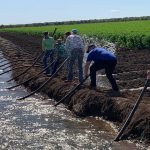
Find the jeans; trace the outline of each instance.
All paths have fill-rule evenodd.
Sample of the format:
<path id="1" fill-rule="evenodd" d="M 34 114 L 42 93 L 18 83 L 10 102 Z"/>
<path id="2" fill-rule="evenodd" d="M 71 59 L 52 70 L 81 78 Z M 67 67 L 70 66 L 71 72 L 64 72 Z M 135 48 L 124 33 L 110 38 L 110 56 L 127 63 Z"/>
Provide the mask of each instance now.
<path id="1" fill-rule="evenodd" d="M 79 81 L 82 82 L 83 80 L 83 69 L 82 65 L 83 61 L 83 54 L 84 54 L 82 49 L 73 49 L 70 54 L 70 56 L 68 62 L 67 69 L 68 67 L 68 73 L 67 78 L 68 80 L 72 80 L 73 78 L 73 66 L 75 63 L 76 58 L 78 60 L 78 64 L 79 76 Z"/>
<path id="2" fill-rule="evenodd" d="M 93 63 L 90 68 L 90 74 L 91 82 L 91 86 L 96 87 L 96 71 L 103 69 L 105 69 L 105 72 L 108 79 L 111 85 L 113 90 L 117 91 L 119 90 L 115 79 L 114 78 L 112 74 L 114 70 L 117 63 L 117 61 L 115 60 L 101 60 L 103 61 L 95 62 Z"/>
<path id="3" fill-rule="evenodd" d="M 47 63 L 49 57 L 51 63 L 53 60 L 53 50 L 48 50 L 44 52 L 43 61 L 44 69 L 48 66 Z M 46 70 L 46 74 L 49 74 L 50 73 L 50 69 L 48 67 Z"/>
<path id="4" fill-rule="evenodd" d="M 55 73 L 58 67 L 65 59 L 66 58 L 57 58 L 57 59 L 54 63 L 52 69 L 52 75 Z"/>

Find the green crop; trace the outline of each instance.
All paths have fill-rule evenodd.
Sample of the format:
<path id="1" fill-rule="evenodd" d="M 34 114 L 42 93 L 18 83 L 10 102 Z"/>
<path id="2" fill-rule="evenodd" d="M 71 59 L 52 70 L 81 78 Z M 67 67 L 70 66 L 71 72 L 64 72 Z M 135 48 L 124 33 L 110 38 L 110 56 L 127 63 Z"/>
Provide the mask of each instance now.
<path id="1" fill-rule="evenodd" d="M 42 32 L 45 31 L 49 31 L 51 34 L 56 26 L 58 28 L 55 38 L 60 38 L 58 37 L 63 36 L 64 32 L 69 31 L 74 28 L 78 30 L 80 34 L 84 35 L 85 34 L 90 37 L 97 37 L 100 39 L 105 39 L 111 42 L 117 43 L 119 47 L 124 47 L 129 49 L 133 48 L 137 49 L 141 49 L 145 48 L 150 49 L 150 20 L 145 21 L 141 20 L 137 20 L 139 21 L 133 21 L 115 22 L 95 23 L 78 24 L 70 25 L 51 25 L 47 26 L 31 27 L 24 27 L 8 28 L 0 29 L 0 31 L 11 32 L 25 33 L 28 34 L 42 36 Z"/>

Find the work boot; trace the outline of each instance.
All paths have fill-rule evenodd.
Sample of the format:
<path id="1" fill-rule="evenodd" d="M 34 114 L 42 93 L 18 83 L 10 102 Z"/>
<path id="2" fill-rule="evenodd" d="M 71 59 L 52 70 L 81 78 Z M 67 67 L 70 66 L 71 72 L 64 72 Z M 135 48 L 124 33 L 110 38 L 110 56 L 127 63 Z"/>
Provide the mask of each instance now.
<path id="1" fill-rule="evenodd" d="M 74 81 L 72 80 L 66 80 L 63 82 L 68 83 L 72 83 Z"/>
<path id="2" fill-rule="evenodd" d="M 116 97 L 122 96 L 121 95 L 121 93 L 118 89 L 117 91 L 113 90 L 112 91 L 110 94 L 109 92 L 109 96 Z"/>
<path id="3" fill-rule="evenodd" d="M 45 74 L 49 77 L 53 76 L 50 74 L 49 74 Z"/>
<path id="4" fill-rule="evenodd" d="M 90 84 L 89 89 L 92 90 L 97 90 L 97 87 L 95 86 L 91 86 Z"/>

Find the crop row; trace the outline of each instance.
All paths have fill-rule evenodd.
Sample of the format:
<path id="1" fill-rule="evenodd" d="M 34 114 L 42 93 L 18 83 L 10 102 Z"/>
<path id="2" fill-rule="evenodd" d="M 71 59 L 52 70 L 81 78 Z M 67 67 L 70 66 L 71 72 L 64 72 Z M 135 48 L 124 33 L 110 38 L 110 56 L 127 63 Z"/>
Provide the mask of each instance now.
<path id="1" fill-rule="evenodd" d="M 24 27 L 0 29 L 0 31 L 11 32 L 16 32 L 29 34 L 34 35 L 42 36 L 42 32 L 45 31 L 49 31 L 51 34 L 56 26 L 58 29 L 56 35 L 55 33 L 55 38 L 57 38 L 64 35 L 63 34 L 64 32 L 69 31 L 74 28 L 78 29 L 80 34 L 89 36 L 90 37 L 96 37 L 99 39 L 106 39 L 111 42 L 115 43 L 120 47 L 131 49 L 150 49 L 150 20 L 142 21 L 144 20 L 140 20 L 136 21 L 116 22 L 95 23 L 82 24 L 66 25 L 55 25 L 35 27 Z"/>

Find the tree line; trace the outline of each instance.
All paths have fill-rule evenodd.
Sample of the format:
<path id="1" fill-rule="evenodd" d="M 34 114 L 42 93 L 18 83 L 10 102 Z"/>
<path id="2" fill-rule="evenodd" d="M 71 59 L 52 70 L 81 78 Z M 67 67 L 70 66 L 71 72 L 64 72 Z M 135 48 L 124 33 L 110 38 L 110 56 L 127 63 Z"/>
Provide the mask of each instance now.
<path id="1" fill-rule="evenodd" d="M 54 22 L 49 22 L 39 23 L 23 24 L 7 25 L 0 25 L 0 28 L 9 28 L 22 27 L 26 27 L 37 26 L 41 26 L 56 25 L 68 25 L 79 24 L 92 23 L 96 23 L 111 22 L 116 22 L 129 21 L 144 20 L 150 20 L 150 16 L 143 16 L 139 17 L 130 17 L 118 18 L 102 19 L 83 20 L 75 21 L 70 21 Z"/>

